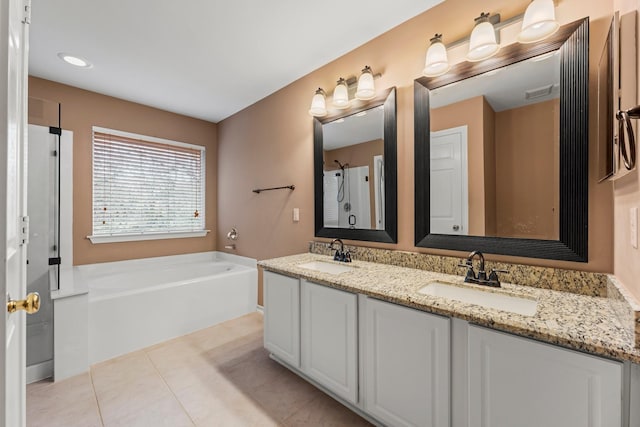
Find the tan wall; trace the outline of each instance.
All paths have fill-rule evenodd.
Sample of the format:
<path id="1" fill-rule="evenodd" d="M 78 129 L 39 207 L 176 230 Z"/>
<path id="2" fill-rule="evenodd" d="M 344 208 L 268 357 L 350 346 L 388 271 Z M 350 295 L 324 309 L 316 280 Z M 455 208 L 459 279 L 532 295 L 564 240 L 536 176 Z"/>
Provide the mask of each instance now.
<path id="1" fill-rule="evenodd" d="M 496 210 L 496 152 L 495 129 L 495 113 L 490 105 L 484 97 L 483 99 L 483 112 L 482 116 L 483 120 L 484 174 L 484 219 L 485 223 L 484 236 L 496 236 L 497 232 L 496 223 L 497 223 Z"/>
<path id="2" fill-rule="evenodd" d="M 630 209 L 634 207 L 640 208 L 640 173 L 636 165 L 636 169 L 623 178 L 615 182 L 614 189 L 614 209 L 615 213 L 614 240 L 615 244 L 614 273 L 629 290 L 635 295 L 636 299 L 640 301 L 640 250 L 632 247 L 630 243 Z M 640 10 L 640 0 L 615 0 L 615 8 L 623 13 L 633 10 Z M 623 98 L 628 99 L 633 99 L 633 94 L 623 88 Z M 638 81 L 640 81 L 640 44 L 638 46 Z M 640 102 L 640 85 L 638 85 L 638 93 L 635 102 Z"/>
<path id="3" fill-rule="evenodd" d="M 559 163 L 559 98 L 518 108 L 502 111 L 495 114 L 496 204 L 497 232 L 500 237 L 532 238 L 537 239 L 558 240 L 559 208 Z"/>
<path id="4" fill-rule="evenodd" d="M 479 10 L 467 0 L 447 0 L 441 4 L 292 83 L 286 87 L 223 121 L 218 126 L 219 160 L 219 194 L 218 247 L 223 248 L 226 232 L 234 225 L 238 227 L 237 253 L 259 259 L 303 252 L 308 249 L 307 243 L 314 238 L 313 211 L 313 123 L 307 112 L 314 90 L 320 86 L 331 92 L 338 76 L 357 75 L 364 65 L 369 65 L 383 76 L 375 81 L 379 88 L 397 87 L 398 161 L 398 244 L 363 243 L 370 246 L 438 254 L 467 255 L 463 253 L 414 247 L 413 100 L 413 80 L 421 75 L 429 39 L 436 32 L 445 32 L 447 42 L 468 36 Z M 596 185 L 596 121 L 590 120 L 590 129 L 589 248 L 589 263 L 578 263 L 489 255 L 487 259 L 594 271 L 609 272 L 613 270 L 613 227 L 612 186 Z M 598 58 L 606 36 L 607 20 L 613 9 L 613 0 L 563 0 L 557 3 L 556 16 L 564 23 L 589 16 L 591 20 L 590 35 L 591 117 L 596 117 L 596 74 Z M 482 5 L 484 10 L 501 14 L 503 20 L 523 12 L 530 0 L 485 0 Z M 295 184 L 297 190 L 253 194 L 250 190 L 256 186 L 267 186 Z M 291 211 L 295 206 L 300 208 L 301 219 L 299 223 L 292 222 Z"/>
<path id="5" fill-rule="evenodd" d="M 62 128 L 74 132 L 73 148 L 73 196 L 74 216 L 73 229 L 74 265 L 216 250 L 217 198 L 217 153 L 216 124 L 179 115 L 41 79 L 29 77 L 29 96 L 61 103 L 62 115 Z M 93 125 L 206 146 L 206 227 L 212 231 L 204 238 L 175 239 L 120 243 L 92 244 L 86 237 L 92 233 L 92 129 Z"/>
<path id="6" fill-rule="evenodd" d="M 484 139 L 485 135 L 483 114 L 484 110 L 484 97 L 479 96 L 432 110 L 430 117 L 430 126 L 432 132 L 443 130 L 466 125 L 467 129 L 468 213 L 468 227 L 470 235 L 485 235 L 485 189 L 484 174 L 485 162 L 480 160 L 485 158 L 484 147 Z"/>
<path id="7" fill-rule="evenodd" d="M 371 228 L 375 230 L 375 225 L 377 221 L 375 205 L 375 191 L 374 168 L 374 156 L 384 155 L 384 141 L 379 139 L 332 150 L 328 150 L 324 151 L 324 170 L 335 170 L 340 168 L 333 160 L 338 160 L 343 164 L 348 163 L 350 167 L 369 166 L 369 185 L 370 207 Z"/>

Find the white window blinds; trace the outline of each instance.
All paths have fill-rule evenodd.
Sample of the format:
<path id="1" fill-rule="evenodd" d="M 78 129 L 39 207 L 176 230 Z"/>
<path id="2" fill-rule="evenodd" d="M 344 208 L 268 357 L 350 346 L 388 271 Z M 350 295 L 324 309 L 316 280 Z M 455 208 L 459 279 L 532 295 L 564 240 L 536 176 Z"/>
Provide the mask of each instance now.
<path id="1" fill-rule="evenodd" d="M 173 233 L 182 234 L 204 230 L 205 204 L 205 151 L 204 147 L 106 129 L 93 127 L 93 234 L 92 238 L 103 236 L 135 236 Z"/>

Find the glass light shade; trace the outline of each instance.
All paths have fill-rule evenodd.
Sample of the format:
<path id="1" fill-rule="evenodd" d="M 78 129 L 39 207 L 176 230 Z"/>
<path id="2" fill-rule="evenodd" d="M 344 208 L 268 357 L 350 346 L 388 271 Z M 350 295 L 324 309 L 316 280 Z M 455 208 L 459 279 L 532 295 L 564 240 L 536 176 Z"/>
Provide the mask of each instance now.
<path id="1" fill-rule="evenodd" d="M 346 82 L 342 77 L 338 81 L 333 93 L 333 106 L 339 109 L 344 109 L 349 107 L 350 102 L 349 104 L 348 87 Z"/>
<path id="2" fill-rule="evenodd" d="M 426 56 L 425 67 L 422 74 L 427 77 L 435 77 L 446 73 L 451 68 L 449 62 L 446 48 L 442 41 L 441 35 L 436 34 L 436 36 L 431 39 L 431 44 L 428 49 Z"/>
<path id="3" fill-rule="evenodd" d="M 525 12 L 522 25 L 522 29 L 518 36 L 518 41 L 522 43 L 531 43 L 543 40 L 556 32 L 559 28 L 559 24 L 555 18 L 555 8 L 553 0 L 535 0 L 530 3 Z"/>
<path id="4" fill-rule="evenodd" d="M 496 54 L 500 47 L 497 41 L 494 26 L 487 20 L 479 22 L 474 28 L 470 37 L 469 50 L 466 57 L 467 60 L 473 62 L 481 61 L 489 58 Z"/>
<path id="5" fill-rule="evenodd" d="M 376 94 L 374 81 L 374 77 L 371 69 L 369 66 L 365 66 L 358 80 L 357 89 L 355 95 L 356 98 L 360 100 L 369 100 L 374 98 Z"/>
<path id="6" fill-rule="evenodd" d="M 310 115 L 316 117 L 322 117 L 327 115 L 326 103 L 325 92 L 320 87 L 315 93 L 312 99 L 311 108 L 310 106 L 309 113 Z"/>

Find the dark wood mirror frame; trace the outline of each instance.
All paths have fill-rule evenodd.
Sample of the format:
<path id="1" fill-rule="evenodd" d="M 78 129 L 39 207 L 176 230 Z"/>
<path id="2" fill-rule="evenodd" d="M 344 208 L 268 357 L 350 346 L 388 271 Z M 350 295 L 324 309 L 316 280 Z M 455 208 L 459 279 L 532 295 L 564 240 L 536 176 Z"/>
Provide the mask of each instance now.
<path id="1" fill-rule="evenodd" d="M 345 239 L 392 243 L 397 242 L 397 134 L 396 111 L 396 90 L 394 86 L 373 100 L 363 103 L 344 112 L 320 119 L 314 117 L 314 182 L 315 204 L 315 237 L 341 238 Z M 384 104 L 384 172 L 385 210 L 385 230 L 337 228 L 324 227 L 323 172 L 323 138 L 322 125 L 329 122 Z"/>
<path id="2" fill-rule="evenodd" d="M 466 251 L 478 250 L 487 253 L 537 258 L 584 262 L 588 261 L 588 189 L 589 51 L 589 19 L 585 18 L 561 27 L 556 34 L 544 41 L 528 45 L 516 43 L 503 47 L 496 57 L 477 63 L 464 62 L 454 66 L 448 74 L 435 78 L 419 78 L 414 81 L 415 206 L 415 245 L 421 247 Z M 542 240 L 513 238 L 430 234 L 430 125 L 429 92 L 439 87 L 553 51 L 559 49 L 561 53 L 560 79 L 560 207 L 559 212 L 560 240 Z"/>

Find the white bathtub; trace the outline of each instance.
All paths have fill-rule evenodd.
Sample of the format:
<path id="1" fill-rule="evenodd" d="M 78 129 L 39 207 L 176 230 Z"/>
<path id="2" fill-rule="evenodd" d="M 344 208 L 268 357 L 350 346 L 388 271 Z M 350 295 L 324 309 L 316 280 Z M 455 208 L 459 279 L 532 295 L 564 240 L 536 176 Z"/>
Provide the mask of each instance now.
<path id="1" fill-rule="evenodd" d="M 79 266 L 78 270 L 89 289 L 89 364 L 95 363 L 142 348 L 255 311 L 257 302 L 257 271 L 254 260 L 209 252 L 203 253 Z"/>

